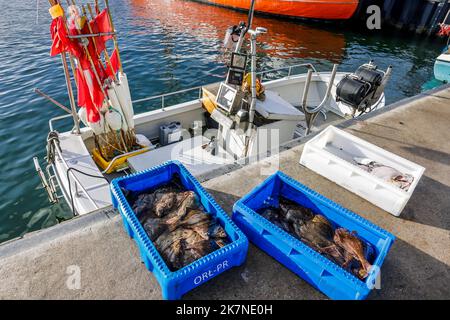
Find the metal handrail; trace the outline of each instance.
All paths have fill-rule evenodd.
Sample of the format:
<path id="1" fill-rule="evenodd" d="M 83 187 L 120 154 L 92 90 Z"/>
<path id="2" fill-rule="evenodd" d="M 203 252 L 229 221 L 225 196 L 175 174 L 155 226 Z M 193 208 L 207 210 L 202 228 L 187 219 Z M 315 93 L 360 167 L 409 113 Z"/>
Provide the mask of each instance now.
<path id="1" fill-rule="evenodd" d="M 307 67 L 313 70 L 314 73 L 318 73 L 314 65 L 310 63 L 303 63 L 305 64 L 300 64 L 289 66 L 279 68 L 263 71 L 257 72 L 257 75 L 261 75 L 263 76 L 268 73 L 281 71 L 284 70 L 288 70 L 288 76 L 289 78 L 292 74 L 292 69 L 302 67 Z"/>
<path id="2" fill-rule="evenodd" d="M 133 100 L 132 103 L 139 103 L 159 99 L 161 99 L 161 109 L 164 110 L 166 106 L 165 105 L 165 100 L 169 97 L 175 95 L 192 91 L 199 90 L 199 95 L 198 99 L 201 99 L 202 93 L 202 88 L 211 85 L 215 83 L 210 83 L 205 85 L 204 85 L 186 89 L 180 90 L 173 92 L 147 97 L 139 99 Z M 257 75 L 263 75 L 268 73 L 280 71 L 284 70 L 288 70 L 288 77 L 292 76 L 292 69 L 302 67 L 307 67 L 311 69 L 314 73 L 319 74 L 316 69 L 314 65 L 310 63 L 304 63 L 300 64 L 262 71 L 257 73 Z M 53 131 L 53 122 L 70 117 L 70 115 L 65 115 L 50 119 L 49 123 L 50 125 L 50 130 Z"/>
<path id="3" fill-rule="evenodd" d="M 164 102 L 165 98 L 178 94 L 196 90 L 199 90 L 199 100 L 201 97 L 201 90 L 203 86 L 198 86 L 196 87 L 190 88 L 177 91 L 163 94 L 152 96 L 140 99 L 134 100 L 133 99 L 132 103 L 139 103 L 152 100 L 159 99 L 161 98 L 162 100 L 162 108 L 164 108 Z"/>
<path id="4" fill-rule="evenodd" d="M 100 208 L 97 204 L 92 198 L 76 176 L 72 171 L 69 171 L 69 175 L 71 175 L 75 183 L 75 187 L 77 188 L 74 194 L 78 194 L 78 186 L 79 186 L 81 190 L 86 196 L 88 200 L 92 203 L 95 208 L 96 209 L 100 209 Z M 67 162 L 62 155 L 58 147 L 57 146 L 55 140 L 51 142 L 54 143 L 56 148 L 55 149 L 60 159 L 63 163 L 68 169 L 71 168 Z M 70 184 L 70 180 L 69 179 L 68 184 Z"/>
<path id="5" fill-rule="evenodd" d="M 66 114 L 64 115 L 63 115 L 51 118 L 49 121 L 49 124 L 50 132 L 53 131 L 54 131 L 53 123 L 57 121 L 62 120 L 73 116 L 70 114 Z"/>

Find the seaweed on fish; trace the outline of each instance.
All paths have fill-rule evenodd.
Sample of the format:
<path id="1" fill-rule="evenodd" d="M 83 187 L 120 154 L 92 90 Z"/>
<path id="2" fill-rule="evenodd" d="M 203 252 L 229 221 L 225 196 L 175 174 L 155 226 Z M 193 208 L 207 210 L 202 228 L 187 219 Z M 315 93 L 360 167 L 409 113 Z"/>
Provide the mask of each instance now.
<path id="1" fill-rule="evenodd" d="M 351 232 L 345 229 L 339 227 L 335 228 L 329 220 L 322 215 L 314 213 L 313 211 L 283 197 L 279 197 L 279 207 L 272 206 L 263 208 L 258 211 L 259 214 L 283 230 L 289 233 L 311 248 L 357 277 L 361 280 L 366 279 L 371 267 L 369 260 L 372 261 L 374 250 L 370 244 L 360 239 L 355 232 Z"/>
<path id="2" fill-rule="evenodd" d="M 201 204 L 195 192 L 185 190 L 178 175 L 175 175 L 169 183 L 138 193 L 127 191 L 126 196 L 131 206 L 145 230 L 171 271 L 176 271 L 228 244 L 229 242 L 227 234 L 217 219 L 208 214 Z"/>

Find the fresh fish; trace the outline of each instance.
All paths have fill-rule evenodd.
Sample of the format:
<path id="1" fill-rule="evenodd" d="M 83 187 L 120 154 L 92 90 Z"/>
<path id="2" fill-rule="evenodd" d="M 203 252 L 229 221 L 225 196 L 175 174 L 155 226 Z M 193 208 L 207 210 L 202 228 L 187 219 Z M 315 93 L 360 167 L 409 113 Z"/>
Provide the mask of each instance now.
<path id="1" fill-rule="evenodd" d="M 157 217 L 163 217 L 166 213 L 170 212 L 174 206 L 176 202 L 176 198 L 177 194 L 172 191 L 160 190 L 156 192 L 155 193 L 155 199 L 153 207 L 153 211 Z"/>
<path id="2" fill-rule="evenodd" d="M 410 187 L 414 181 L 414 177 L 409 174 L 404 174 L 396 169 L 371 160 L 366 158 L 354 158 L 355 163 L 362 169 L 383 180 L 387 182 L 391 183 L 395 185 L 401 189 L 408 191 Z"/>
<path id="3" fill-rule="evenodd" d="M 215 245 L 208 240 L 204 240 L 203 238 L 194 236 L 183 241 L 183 265 L 185 266 L 207 255 L 217 249 Z"/>
<path id="4" fill-rule="evenodd" d="M 227 237 L 227 235 L 225 231 L 221 225 L 215 220 L 210 226 L 208 232 L 209 237 L 216 239 L 226 239 Z"/>
<path id="5" fill-rule="evenodd" d="M 330 247 L 333 243 L 333 229 L 330 223 L 324 216 L 320 215 L 316 215 L 312 220 L 306 222 L 306 224 L 300 227 L 300 234 L 298 234 L 299 238 L 304 241 L 312 247 L 319 251 L 325 248 Z"/>
<path id="6" fill-rule="evenodd" d="M 162 252 L 166 250 L 168 248 L 174 243 L 181 240 L 185 239 L 191 236 L 196 232 L 190 229 L 180 228 L 178 228 L 173 231 L 169 231 L 165 232 L 161 235 L 155 240 L 155 245 L 158 250 L 158 251 Z"/>
<path id="7" fill-rule="evenodd" d="M 181 219 L 187 214 L 189 208 L 190 209 L 194 209 L 198 208 L 198 203 L 199 203 L 197 195 L 193 192 L 191 191 L 187 191 L 185 192 L 179 193 L 176 195 L 175 202 L 175 208 L 172 209 L 172 213 L 175 213 L 174 220 L 169 220 L 168 222 L 169 224 L 178 222 Z"/>
<path id="8" fill-rule="evenodd" d="M 163 258 L 167 263 L 170 269 L 173 270 L 177 270 L 183 267 L 183 257 L 182 244 L 182 240 L 178 240 L 174 242 L 168 247 L 164 251 L 160 251 Z"/>
<path id="9" fill-rule="evenodd" d="M 270 221 L 279 220 L 279 214 L 277 209 L 270 207 L 269 208 L 265 208 L 261 213 L 261 216 Z"/>
<path id="10" fill-rule="evenodd" d="M 191 191 L 184 191 L 180 186 L 179 179 L 175 181 L 150 191 L 137 195 L 132 192 L 128 192 L 128 198 L 141 223 L 163 259 L 171 270 L 177 270 L 228 244 L 226 232 L 214 218 L 204 210 L 195 192 Z"/>
<path id="11" fill-rule="evenodd" d="M 314 213 L 309 209 L 299 205 L 297 203 L 281 198 L 279 202 L 281 211 L 287 220 L 292 223 L 303 223 L 310 220 L 314 217 Z"/>
<path id="12" fill-rule="evenodd" d="M 172 231 L 178 227 L 183 222 L 180 222 L 187 213 L 189 207 L 194 207 L 197 201 L 197 197 L 195 193 L 191 192 L 182 193 L 182 197 L 177 195 L 178 202 L 183 199 L 178 208 L 176 208 L 162 218 L 157 217 L 153 218 L 148 218 L 142 222 L 144 228 L 152 241 L 156 240 L 163 233 L 168 231 Z M 203 216 L 206 216 L 203 212 Z"/>
<path id="13" fill-rule="evenodd" d="M 360 277 L 363 279 L 367 278 L 369 272 L 372 266 L 367 260 L 365 256 L 365 251 L 364 246 L 361 240 L 356 236 L 356 232 L 351 233 L 345 229 L 341 228 L 336 230 L 334 237 L 334 242 L 339 246 L 345 250 L 349 255 L 344 265 L 346 268 L 351 261 L 350 257 L 354 258 L 360 262 L 362 267 L 359 273 Z"/>
<path id="14" fill-rule="evenodd" d="M 134 202 L 132 208 L 136 215 L 139 219 L 141 222 L 147 218 L 153 216 L 153 206 L 155 198 L 153 194 L 149 194 L 143 193 L 145 194 L 140 194 Z"/>
<path id="15" fill-rule="evenodd" d="M 348 258 L 345 251 L 340 247 L 336 245 L 333 243 L 328 247 L 322 248 L 321 251 L 325 256 L 336 263 L 341 266 L 345 264 Z"/>

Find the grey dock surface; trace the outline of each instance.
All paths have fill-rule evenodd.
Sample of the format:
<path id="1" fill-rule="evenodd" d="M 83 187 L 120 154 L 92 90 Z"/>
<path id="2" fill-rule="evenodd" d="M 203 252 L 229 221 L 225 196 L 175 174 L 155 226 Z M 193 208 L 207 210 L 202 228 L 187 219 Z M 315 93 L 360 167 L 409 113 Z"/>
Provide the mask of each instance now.
<path id="1" fill-rule="evenodd" d="M 392 105 L 384 111 L 357 121 L 353 120 L 339 125 L 349 132 L 425 167 L 426 172 L 410 201 L 400 218 L 396 218 L 331 182 L 299 165 L 299 160 L 305 140 L 300 142 L 278 156 L 280 170 L 394 234 L 397 238 L 382 268 L 381 290 L 376 290 L 370 295 L 370 299 L 450 299 L 450 87 L 444 87 Z M 161 299 L 161 293 L 158 283 L 141 262 L 137 246 L 124 232 L 120 217 L 112 209 L 98 212 L 66 222 L 54 227 L 33 233 L 0 246 L 0 298 L 7 299 L 29 298 L 60 299 Z M 247 261 L 242 267 L 232 269 L 186 294 L 184 299 L 326 299 L 325 296 L 253 245 L 250 245 Z M 230 214 L 233 203 L 265 179 L 277 158 L 270 158 L 206 180 L 203 184 L 225 210 Z M 79 289 L 71 290 L 67 285 L 73 270 L 69 266 L 79 266 L 81 280 Z"/>

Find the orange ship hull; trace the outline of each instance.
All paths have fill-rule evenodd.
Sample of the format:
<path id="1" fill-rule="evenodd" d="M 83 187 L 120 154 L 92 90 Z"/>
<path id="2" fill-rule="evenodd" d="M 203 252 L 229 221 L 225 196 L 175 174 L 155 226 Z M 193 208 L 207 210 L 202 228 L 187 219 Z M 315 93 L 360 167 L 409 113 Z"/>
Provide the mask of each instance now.
<path id="1" fill-rule="evenodd" d="M 255 6 L 255 11 L 263 13 L 284 16 L 299 18 L 327 20 L 345 20 L 352 17 L 359 5 L 359 0 L 257 0 Z M 248 10 L 250 6 L 251 0 L 194 0 L 215 5 L 237 9 Z"/>

